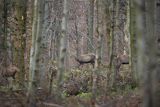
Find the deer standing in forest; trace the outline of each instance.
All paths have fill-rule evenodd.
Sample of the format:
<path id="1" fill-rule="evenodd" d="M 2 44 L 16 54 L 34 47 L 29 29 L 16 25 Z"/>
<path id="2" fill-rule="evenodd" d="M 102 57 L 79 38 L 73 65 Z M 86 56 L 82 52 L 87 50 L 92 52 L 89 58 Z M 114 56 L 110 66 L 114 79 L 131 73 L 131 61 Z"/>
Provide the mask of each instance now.
<path id="1" fill-rule="evenodd" d="M 117 55 L 116 59 L 115 60 L 115 64 L 117 74 L 118 73 L 122 64 L 129 64 L 129 56 L 126 54 L 122 54 L 124 55 Z"/>
<path id="2" fill-rule="evenodd" d="M 6 67 L 1 66 L 0 69 L 0 86 L 6 86 L 7 84 L 8 88 L 10 83 L 12 84 L 12 82 L 9 78 L 9 81 L 8 78 L 12 77 L 14 80 L 15 78 L 16 73 L 20 71 L 18 67 L 17 69 L 17 67 L 13 65 L 10 65 Z"/>
<path id="3" fill-rule="evenodd" d="M 16 66 L 12 65 L 8 66 L 8 67 L 3 69 L 1 73 L 2 76 L 8 78 L 9 77 L 13 77 L 11 78 L 15 79 L 15 75 L 18 71 L 19 73 L 19 70 Z"/>
<path id="4" fill-rule="evenodd" d="M 92 64 L 92 65 L 94 69 L 94 66 L 96 58 L 95 54 L 91 53 L 87 54 L 84 54 L 77 57 L 75 57 L 75 59 L 79 64 L 78 68 L 79 67 L 82 65 L 87 64 L 89 63 Z"/>

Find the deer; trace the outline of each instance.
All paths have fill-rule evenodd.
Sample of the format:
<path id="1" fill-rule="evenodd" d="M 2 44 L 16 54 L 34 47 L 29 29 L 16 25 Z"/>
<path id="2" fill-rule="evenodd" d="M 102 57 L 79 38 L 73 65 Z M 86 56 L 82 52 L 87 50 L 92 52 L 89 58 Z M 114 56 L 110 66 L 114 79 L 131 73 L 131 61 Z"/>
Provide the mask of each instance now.
<path id="1" fill-rule="evenodd" d="M 19 68 L 14 65 L 11 64 L 11 65 L 5 67 L 3 66 L 0 67 L 0 86 L 5 86 L 6 84 L 9 88 L 10 84 L 12 84 L 12 82 L 15 78 L 16 73 L 20 71 Z M 8 79 L 10 78 L 14 79 L 12 80 Z"/>
<path id="2" fill-rule="evenodd" d="M 3 70 L 1 75 L 4 77 L 8 78 L 11 77 L 14 79 L 15 79 L 15 75 L 18 71 L 19 73 L 19 70 L 16 66 L 12 65 L 8 66 L 5 70 Z"/>
<path id="3" fill-rule="evenodd" d="M 129 64 L 129 56 L 127 54 L 123 54 L 121 55 L 117 55 L 116 59 L 115 60 L 116 71 L 119 72 L 121 65 L 125 64 Z"/>
<path id="4" fill-rule="evenodd" d="M 94 53 L 90 53 L 88 54 L 84 54 L 77 57 L 75 57 L 75 59 L 79 64 L 78 68 L 79 67 L 82 65 L 87 64 L 89 63 L 92 64 L 92 65 L 94 69 L 94 65 L 95 63 L 96 57 Z"/>

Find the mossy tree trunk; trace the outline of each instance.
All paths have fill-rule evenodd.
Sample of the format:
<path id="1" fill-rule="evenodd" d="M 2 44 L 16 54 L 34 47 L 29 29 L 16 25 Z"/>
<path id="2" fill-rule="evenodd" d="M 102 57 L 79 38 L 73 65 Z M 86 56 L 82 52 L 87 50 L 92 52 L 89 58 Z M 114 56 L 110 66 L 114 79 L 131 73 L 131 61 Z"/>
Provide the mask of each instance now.
<path id="1" fill-rule="evenodd" d="M 159 3 L 160 4 L 159 0 L 145 0 L 145 8 L 146 12 L 145 11 L 146 18 L 145 29 L 145 35 L 142 36 L 144 41 L 144 45 L 143 46 L 144 50 L 144 54 L 143 54 L 145 57 L 143 61 L 142 66 L 143 67 L 141 72 L 143 76 L 143 82 L 142 82 L 144 93 L 143 92 L 144 98 L 143 106 L 146 107 L 159 107 L 160 105 L 160 93 L 159 95 L 160 89 L 160 83 L 159 85 L 160 77 L 160 60 L 159 62 L 160 56 L 160 40 L 159 31 L 160 26 L 159 25 L 160 21 L 159 18 L 160 14 L 159 13 L 160 7 Z M 144 3 L 144 1 L 142 0 L 142 3 Z M 145 18 L 141 19 L 144 20 L 144 19 Z M 141 8 L 143 9 L 142 6 Z"/>
<path id="2" fill-rule="evenodd" d="M 109 75 L 113 74 L 114 69 L 113 71 L 114 68 L 113 64 L 114 54 L 114 31 L 115 27 L 114 29 L 115 23 L 114 16 L 115 14 L 113 10 L 114 6 L 113 0 L 110 2 L 111 8 L 110 6 L 110 10 L 109 8 L 107 13 L 110 14 L 110 19 L 112 19 L 111 23 L 112 22 L 110 25 L 110 29 L 109 27 L 107 30 L 109 33 L 109 48 L 110 46 L 109 51 L 110 51 L 109 56 L 109 68 L 110 72 Z M 111 79 L 112 77 L 107 80 L 111 80 L 112 80 L 112 81 L 109 82 L 109 81 L 108 82 L 108 85 L 111 86 L 112 86 L 113 82 L 114 81 Z"/>
<path id="3" fill-rule="evenodd" d="M 44 15 L 44 9 L 45 1 L 43 0 L 34 0 L 34 8 L 33 13 L 34 11 L 33 17 L 32 34 L 32 45 L 30 55 L 30 62 L 29 75 L 29 79 L 28 96 L 28 106 L 31 107 L 36 107 L 36 101 L 37 93 L 36 95 L 37 89 L 40 85 L 40 78 L 41 74 L 39 70 L 40 64 L 41 58 L 40 60 L 40 55 L 41 51 L 43 48 L 42 46 L 41 48 L 42 34 L 42 27 Z"/>
<path id="4" fill-rule="evenodd" d="M 101 8 L 102 4 L 101 5 L 102 1 L 103 0 L 100 0 L 96 1 L 97 14 L 96 12 L 97 16 L 97 27 L 96 25 L 97 33 L 97 38 L 98 36 L 97 40 L 98 38 L 97 43 L 96 54 L 96 58 L 94 68 L 92 71 L 93 72 L 92 75 L 93 80 L 92 89 L 92 100 L 95 101 L 96 101 L 97 93 L 97 80 L 98 72 L 101 62 L 101 51 L 102 47 L 101 46 L 102 32 L 102 27 L 101 23 L 102 25 L 100 18 L 101 20 L 100 16 L 102 15 L 101 11 L 102 13 L 102 6 Z"/>
<path id="5" fill-rule="evenodd" d="M 54 56 L 57 63 L 58 63 L 59 59 L 60 52 L 59 54 L 60 50 L 60 46 L 59 48 L 60 44 L 61 30 L 61 25 L 62 21 L 61 18 L 62 20 L 63 7 L 62 9 L 63 5 L 63 0 L 55 0 L 54 3 L 54 8 L 56 16 L 55 19 L 55 33 L 56 37 L 55 42 L 55 48 L 54 46 L 55 50 L 54 49 L 55 53 L 54 51 L 55 55 L 56 56 Z"/>
<path id="6" fill-rule="evenodd" d="M 102 63 L 102 59 L 103 55 L 102 57 L 103 54 L 102 54 L 104 47 L 103 49 L 103 44 L 104 40 L 103 42 L 104 37 L 102 36 L 104 36 L 103 33 L 103 19 L 104 21 L 103 17 L 104 15 L 103 16 L 104 12 L 103 8 L 104 10 L 103 0 L 98 0 L 100 1 L 96 1 L 97 11 L 97 27 L 96 27 L 98 39 L 97 47 L 96 51 L 97 49 L 98 61 L 98 65 L 99 67 Z"/>
<path id="7" fill-rule="evenodd" d="M 137 64 L 138 72 L 140 72 L 141 80 L 143 91 L 143 107 L 159 107 L 160 105 L 160 96 L 159 91 L 160 93 L 160 87 L 159 83 L 160 79 L 160 61 L 159 63 L 160 55 L 160 48 L 159 25 L 160 20 L 159 19 L 160 14 L 159 13 L 160 8 L 159 6 L 160 2 L 157 0 L 135 0 L 136 8 L 136 24 L 137 30 L 136 30 L 138 47 L 137 54 L 138 58 L 137 59 Z"/>
<path id="8" fill-rule="evenodd" d="M 2 65 L 6 67 L 7 65 L 7 37 L 8 31 L 7 33 L 8 21 L 8 0 L 2 0 L 0 4 L 1 8 L 0 6 L 0 16 L 1 16 L 0 20 L 1 18 L 0 23 L 1 24 L 0 31 L 0 40 L 1 38 L 0 43 L 0 58 L 2 64 L 4 64 Z"/>
<path id="9" fill-rule="evenodd" d="M 149 87 L 152 88 L 152 96 L 153 106 L 151 107 L 160 107 L 160 59 L 159 61 L 160 57 L 160 34 L 159 36 L 160 32 L 160 1 L 158 0 L 147 0 L 148 7 L 147 8 L 148 12 L 148 16 L 149 18 L 147 19 L 151 19 L 150 23 L 152 26 L 149 26 L 156 32 L 153 34 L 155 34 L 154 39 L 152 35 L 147 35 L 150 37 L 148 38 L 151 48 L 147 48 L 149 52 L 150 52 L 154 55 L 152 56 L 154 57 L 150 56 L 151 61 L 150 64 L 153 61 L 152 65 L 148 64 L 150 65 L 149 71 L 152 67 L 153 64 L 154 68 L 151 72 L 153 72 L 152 75 L 152 86 Z M 153 45 L 151 44 L 152 42 L 153 39 L 155 41 Z M 152 53 L 150 49 L 153 49 L 153 53 Z M 154 30 L 152 27 L 153 26 L 154 27 L 156 28 Z M 146 31 L 150 32 L 148 30 Z M 156 20 L 154 21 L 151 20 Z M 150 25 L 146 25 L 148 26 Z M 151 28 L 147 28 L 149 29 Z M 147 82 L 146 83 L 147 85 Z"/>
<path id="10" fill-rule="evenodd" d="M 81 55 L 80 51 L 81 52 L 79 47 L 80 43 L 79 44 L 80 38 L 80 36 L 78 30 L 78 23 L 77 16 L 75 16 L 75 28 L 76 32 L 75 30 L 76 38 L 76 46 L 77 44 L 76 49 L 76 57 L 80 56 Z"/>
<path id="11" fill-rule="evenodd" d="M 2 2 L 0 3 L 0 24 L 3 25 L 3 21 L 2 20 L 3 20 L 3 13 L 4 11 L 3 12 L 4 4 L 3 4 L 4 2 L 3 3 Z M 3 26 L 0 26 L 0 48 L 2 48 L 2 39 L 1 38 L 2 38 L 2 34 L 3 34 Z M 2 1 L 2 0 L 1 0 Z"/>
<path id="12" fill-rule="evenodd" d="M 88 15 L 87 14 L 88 18 L 88 43 L 87 41 L 88 45 L 88 53 L 94 52 L 93 51 L 93 39 L 94 25 L 94 0 L 89 0 L 89 4 Z"/>
<path id="13" fill-rule="evenodd" d="M 67 0 L 64 0 L 63 3 L 63 12 L 62 19 L 61 28 L 62 32 L 61 30 L 60 46 L 60 50 L 59 61 L 59 65 L 58 63 L 59 68 L 57 78 L 57 90 L 56 88 L 57 94 L 57 100 L 59 100 L 63 97 L 61 97 L 61 91 L 62 93 L 61 87 L 63 80 L 63 76 L 65 68 L 65 64 L 66 50 L 67 34 L 66 36 L 67 28 L 67 12 L 68 14 Z"/>
<path id="14" fill-rule="evenodd" d="M 2 53 L 3 51 L 2 52 L 3 48 L 3 34 L 2 36 L 3 32 L 3 26 L 0 26 L 0 60 L 2 60 Z M 3 21 L 2 23 L 3 17 L 3 3 L 1 1 L 0 6 L 0 25 L 3 25 Z"/>
<path id="15" fill-rule="evenodd" d="M 138 79 L 139 77 L 138 78 L 137 63 L 137 51 L 136 47 L 138 46 L 136 46 L 137 40 L 136 40 L 137 38 L 135 30 L 136 32 L 136 16 L 135 9 L 136 11 L 135 6 L 135 4 L 133 0 L 131 0 L 129 1 L 130 13 L 130 47 L 129 52 L 130 50 L 129 55 L 129 59 L 130 57 L 129 61 L 130 65 L 133 78 L 136 82 L 137 83 L 138 83 Z"/>
<path id="16" fill-rule="evenodd" d="M 115 62 L 116 64 L 115 59 L 118 53 L 118 49 L 117 51 L 118 46 L 117 41 L 118 43 L 117 39 L 118 41 L 118 25 L 119 21 L 118 23 L 119 11 L 119 0 L 112 0 L 111 7 L 112 8 L 111 11 L 112 22 L 111 26 L 110 35 L 110 58 L 109 67 L 111 74 L 112 75 L 110 81 L 111 79 L 110 85 L 111 87 L 115 85 L 116 81 L 116 78 L 118 74 L 117 73 L 116 67 Z"/>
<path id="17" fill-rule="evenodd" d="M 24 58 L 25 54 L 26 42 L 26 26 L 27 10 L 27 0 L 16 0 L 16 16 L 18 23 L 17 39 L 18 38 L 19 38 L 18 41 L 19 39 L 19 44 L 20 44 L 17 49 L 19 51 L 16 53 L 20 53 L 21 54 L 17 54 L 16 59 L 17 57 L 17 64 L 20 70 L 20 72 L 18 72 L 18 83 L 20 88 L 24 88 L 25 74 L 25 63 Z"/>
<path id="18" fill-rule="evenodd" d="M 111 5 L 112 7 L 111 2 L 113 1 L 107 0 L 103 0 L 104 10 L 104 20 L 106 28 L 104 30 L 106 31 L 106 35 L 104 36 L 103 37 L 102 39 L 105 45 L 106 42 L 107 49 L 108 50 L 107 53 L 107 62 L 108 60 L 107 65 L 108 67 L 111 68 L 110 65 L 111 67 L 111 62 L 110 64 L 111 60 L 112 48 L 112 41 L 111 43 L 112 39 L 112 30 L 110 29 L 112 29 L 111 25 L 112 26 L 111 16 L 112 17 Z M 112 69 L 108 69 L 106 71 L 107 80 L 105 85 L 105 87 L 106 85 L 105 90 L 106 88 L 105 93 L 107 93 L 107 89 L 109 86 L 110 80 L 109 76 L 110 78 L 110 72 L 107 71 Z M 102 50 L 104 48 L 103 44 L 102 46 Z M 103 39 L 104 38 L 106 38 L 106 41 Z"/>

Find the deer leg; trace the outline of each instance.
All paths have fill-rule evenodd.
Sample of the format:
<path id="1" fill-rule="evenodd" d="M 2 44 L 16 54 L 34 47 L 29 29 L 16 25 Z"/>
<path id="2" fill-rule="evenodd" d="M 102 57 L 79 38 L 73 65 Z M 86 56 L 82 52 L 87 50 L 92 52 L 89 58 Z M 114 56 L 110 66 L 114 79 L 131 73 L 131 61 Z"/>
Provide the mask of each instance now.
<path id="1" fill-rule="evenodd" d="M 15 74 L 11 77 L 14 79 L 15 79 Z"/>
<path id="2" fill-rule="evenodd" d="M 82 65 L 82 63 L 79 63 L 78 66 L 79 70 Z"/>
<path id="3" fill-rule="evenodd" d="M 95 63 L 91 63 L 94 69 L 94 67 Z"/>

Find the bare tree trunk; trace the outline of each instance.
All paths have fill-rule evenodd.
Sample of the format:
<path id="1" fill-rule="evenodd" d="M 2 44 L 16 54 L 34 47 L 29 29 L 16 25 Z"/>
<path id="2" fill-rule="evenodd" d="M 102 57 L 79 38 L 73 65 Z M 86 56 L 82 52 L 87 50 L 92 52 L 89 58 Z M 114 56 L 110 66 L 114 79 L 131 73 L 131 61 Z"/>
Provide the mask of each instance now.
<path id="1" fill-rule="evenodd" d="M 146 64 L 144 60 L 145 56 L 145 51 L 144 47 L 145 43 L 146 27 L 145 28 L 146 23 L 145 8 L 145 0 L 137 0 L 133 1 L 133 3 L 135 7 L 135 18 L 136 24 L 135 22 L 135 28 L 133 30 L 135 31 L 132 31 L 134 35 L 135 33 L 136 37 L 137 42 L 136 40 L 136 42 L 138 47 L 137 52 L 137 69 L 139 73 L 138 75 L 139 77 L 137 78 L 141 78 L 143 77 L 144 65 Z M 130 25 L 133 27 L 134 27 L 134 26 Z M 132 33 L 130 34 L 132 35 Z M 131 13 L 132 15 L 132 12 Z"/>
<path id="2" fill-rule="evenodd" d="M 111 43 L 110 50 L 110 62 L 109 66 L 111 73 L 112 77 L 111 75 L 111 81 L 110 86 L 113 87 L 111 86 L 115 85 L 116 81 L 116 76 L 117 78 L 118 74 L 116 67 L 116 63 L 115 59 L 118 53 L 117 46 L 118 48 L 118 42 L 117 44 L 118 40 L 117 42 L 118 38 L 118 24 L 119 8 L 119 0 L 113 0 L 112 3 L 112 23 L 111 27 L 112 26 L 111 32 L 110 45 Z"/>
<path id="3" fill-rule="evenodd" d="M 159 83 L 160 79 L 159 72 L 160 68 L 159 59 L 160 49 L 159 25 L 159 7 L 157 4 L 159 1 L 156 2 L 156 0 L 135 0 L 136 8 L 136 18 L 137 24 L 136 22 L 137 27 L 136 34 L 139 35 L 137 41 L 138 39 L 138 49 L 137 54 L 138 58 L 137 68 L 138 66 L 138 72 L 140 72 L 140 76 L 142 77 L 142 84 L 144 93 L 143 94 L 143 107 L 159 107 L 160 105 L 160 94 L 158 94 L 160 90 L 160 86 Z"/>
<path id="4" fill-rule="evenodd" d="M 63 12 L 62 21 L 61 28 L 62 30 L 60 44 L 60 51 L 59 62 L 58 67 L 59 65 L 59 69 L 57 77 L 57 88 L 56 92 L 57 90 L 57 95 L 58 99 L 61 99 L 61 90 L 62 92 L 61 87 L 63 78 L 63 74 L 65 69 L 65 64 L 66 50 L 66 42 L 67 38 L 66 34 L 67 30 L 66 32 L 67 28 L 67 11 L 68 13 L 67 6 L 67 0 L 64 0 L 63 3 Z"/>
<path id="5" fill-rule="evenodd" d="M 130 47 L 129 52 L 130 50 L 129 55 L 130 53 L 129 58 L 130 58 L 129 61 L 131 69 L 132 75 L 134 80 L 138 83 L 138 78 L 137 63 L 137 50 L 136 48 L 137 38 L 135 30 L 136 32 L 136 15 L 135 10 L 136 12 L 135 5 L 135 4 L 133 0 L 131 0 L 129 1 L 130 13 Z"/>
<path id="6" fill-rule="evenodd" d="M 2 3 L 2 2 L 0 3 L 0 24 L 3 25 L 3 13 L 4 11 L 3 12 L 4 4 L 3 4 L 4 2 Z M 3 35 L 2 34 L 3 34 L 3 26 L 0 26 L 0 56 L 1 56 L 2 52 L 1 50 L 2 50 L 2 42 L 4 42 L 2 41 L 3 39 L 2 38 L 3 38 Z M 2 0 L 1 0 L 2 1 Z"/>
<path id="7" fill-rule="evenodd" d="M 103 1 L 99 0 L 96 2 L 97 14 L 97 29 L 98 39 L 96 51 L 96 58 L 94 67 L 92 71 L 93 72 L 92 75 L 93 80 L 92 89 L 92 99 L 95 103 L 97 95 L 97 80 L 98 70 L 101 63 L 101 46 L 102 32 L 102 27 L 99 25 L 101 24 L 100 21 L 100 15 L 102 15 L 100 12 L 101 8 L 101 4 L 99 4 Z"/>
<path id="8" fill-rule="evenodd" d="M 160 23 L 159 16 L 159 9 L 160 11 L 159 4 L 160 4 L 159 0 L 146 0 L 145 4 L 146 8 L 146 35 L 144 36 L 145 48 L 144 47 L 145 54 L 144 54 L 147 59 L 146 61 L 145 59 L 145 64 L 143 61 L 144 67 L 142 74 L 144 75 L 143 89 L 144 87 L 144 101 L 143 106 L 146 107 L 159 107 L 160 105 L 160 93 L 159 95 L 160 89 L 159 85 L 160 77 L 160 72 L 159 74 L 160 66 L 159 62 L 160 54 L 160 47 L 159 26 L 159 21 Z M 142 2 L 144 3 L 143 0 Z M 154 41 L 156 42 L 153 42 Z"/>
<path id="9" fill-rule="evenodd" d="M 79 44 L 80 38 L 80 36 L 78 32 L 78 27 L 77 16 L 75 16 L 75 28 L 76 32 L 75 30 L 76 34 L 76 46 L 77 44 L 76 51 L 76 57 L 80 56 L 81 55 L 80 51 L 81 52 L 79 48 L 80 42 Z"/>
<path id="10" fill-rule="evenodd" d="M 111 4 L 111 9 L 109 10 L 110 12 L 108 13 L 111 13 L 111 18 L 112 20 L 110 32 L 110 38 L 109 42 L 110 40 L 109 44 L 110 42 L 110 47 L 109 51 L 110 51 L 109 56 L 110 60 L 109 58 L 109 68 L 111 73 L 108 75 L 113 74 L 114 70 L 113 61 L 114 57 L 113 53 L 114 55 L 114 30 L 115 22 L 114 18 L 115 20 L 114 15 L 115 14 L 113 9 L 114 7 L 114 5 L 113 0 L 109 3 Z M 112 77 L 107 80 L 112 80 L 110 83 L 107 84 L 110 86 L 112 86 L 113 85 L 113 79 L 110 79 L 112 78 Z"/>
<path id="11" fill-rule="evenodd" d="M 18 66 L 20 70 L 20 72 L 18 72 L 18 79 L 19 83 L 18 83 L 20 88 L 24 88 L 25 86 L 24 87 L 25 73 L 25 63 L 24 58 L 26 43 L 26 33 L 25 35 L 26 31 L 26 16 L 27 12 L 26 14 L 27 10 L 27 0 L 16 0 L 16 13 L 18 14 L 16 14 L 18 22 L 18 33 L 17 37 L 18 35 L 20 39 L 19 38 L 20 42 L 19 40 L 20 44 L 20 48 L 19 46 L 18 50 L 20 54 L 20 57 L 18 53 L 17 55 L 19 56 L 17 57 L 19 61 Z"/>
<path id="12" fill-rule="evenodd" d="M 88 44 L 88 52 L 93 52 L 93 39 L 94 25 L 94 0 L 89 0 L 89 4 L 88 17 L 88 37 L 89 35 Z"/>
<path id="13" fill-rule="evenodd" d="M 160 58 L 160 34 L 159 36 L 160 32 L 160 12 L 159 14 L 160 10 L 160 2 L 159 0 L 155 0 L 151 1 L 152 0 L 146 0 L 148 1 L 148 5 L 152 6 L 149 16 L 151 17 L 150 15 L 155 15 L 155 38 L 154 40 L 156 41 L 155 44 L 156 42 L 155 46 L 152 46 L 156 49 L 155 50 L 154 56 L 156 60 L 152 60 L 155 61 L 156 65 L 155 70 L 153 68 L 153 75 L 152 80 L 153 78 L 152 82 L 153 88 L 152 86 L 153 90 L 153 96 L 152 94 L 153 100 L 153 107 L 160 107 L 160 71 L 159 73 L 160 69 L 160 63 L 158 59 Z M 155 11 L 156 12 L 152 13 L 154 10 L 154 5 L 155 7 Z M 154 2 L 153 4 L 149 4 L 150 2 Z M 147 8 L 150 9 L 150 7 Z M 151 44 L 151 39 L 150 42 Z"/>
<path id="14" fill-rule="evenodd" d="M 3 54 L 2 52 L 3 59 L 1 63 L 3 63 L 3 64 L 6 68 L 7 64 L 7 36 L 8 32 L 7 32 L 8 18 L 8 0 L 4 0 L 3 4 L 4 2 L 3 9 L 3 18 L 4 16 L 3 21 L 3 35 L 2 33 L 3 37 L 2 40 L 3 38 L 2 44 Z"/>
<path id="15" fill-rule="evenodd" d="M 29 79 L 28 96 L 28 106 L 31 107 L 35 107 L 36 105 L 36 93 L 38 86 L 39 88 L 40 76 L 39 68 L 40 64 L 39 66 L 40 60 L 40 53 L 42 49 L 42 47 L 40 47 L 40 45 L 42 38 L 41 36 L 42 32 L 41 33 L 42 26 L 43 12 L 44 0 L 35 0 L 34 3 L 34 14 L 33 18 L 32 33 L 32 43 L 30 59 L 30 64 L 29 75 Z"/>
<path id="16" fill-rule="evenodd" d="M 102 33 L 103 26 L 103 22 L 102 24 L 103 20 L 103 9 L 102 0 L 98 0 L 100 1 L 97 1 L 97 29 L 98 39 L 97 48 L 98 54 L 97 52 L 98 56 L 98 65 L 99 67 L 102 63 L 102 50 L 103 40 L 101 39 L 105 39 L 103 37 L 103 31 Z"/>

